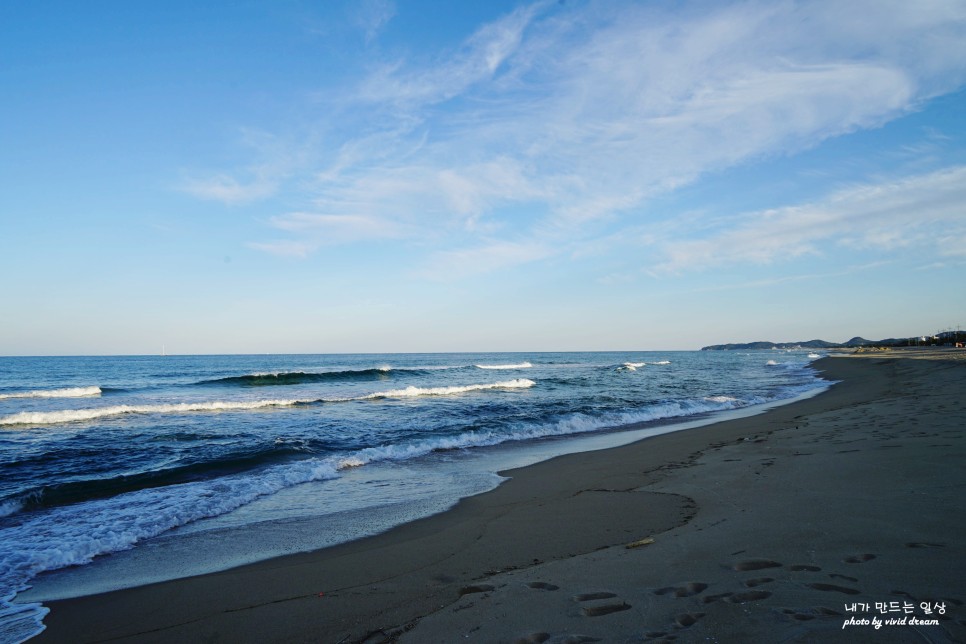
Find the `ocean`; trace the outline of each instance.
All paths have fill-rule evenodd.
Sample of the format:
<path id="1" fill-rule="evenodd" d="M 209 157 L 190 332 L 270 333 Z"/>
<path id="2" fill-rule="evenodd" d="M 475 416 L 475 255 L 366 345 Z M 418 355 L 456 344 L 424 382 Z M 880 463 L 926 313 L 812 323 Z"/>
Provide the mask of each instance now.
<path id="1" fill-rule="evenodd" d="M 42 631 L 47 600 L 222 569 L 277 555 L 320 548 L 381 531 L 399 523 L 445 510 L 463 497 L 491 489 L 504 479 L 496 472 L 571 451 L 593 449 L 683 427 L 682 422 L 715 420 L 725 414 L 816 393 L 829 385 L 808 366 L 818 355 L 775 350 L 754 352 L 670 352 L 42 357 L 0 357 L 0 642 L 20 642 Z"/>

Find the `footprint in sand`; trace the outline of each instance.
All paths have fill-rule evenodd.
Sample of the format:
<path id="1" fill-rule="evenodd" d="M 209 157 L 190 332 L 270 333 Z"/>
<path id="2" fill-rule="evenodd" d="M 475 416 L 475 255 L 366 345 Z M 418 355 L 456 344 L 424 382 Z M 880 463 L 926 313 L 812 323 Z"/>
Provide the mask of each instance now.
<path id="1" fill-rule="evenodd" d="M 689 613 L 682 613 L 675 616 L 672 626 L 672 628 L 680 630 L 688 628 L 693 625 L 706 614 L 702 612 L 693 612 Z M 677 640 L 677 636 L 666 631 L 651 631 L 644 634 L 643 641 L 658 643 L 670 643 Z"/>
<path id="2" fill-rule="evenodd" d="M 514 644 L 542 644 L 551 638 L 550 633 L 539 632 L 537 633 L 532 633 L 526 636 L 517 638 L 514 642 Z"/>
<path id="3" fill-rule="evenodd" d="M 704 613 L 684 613 L 676 616 L 675 619 L 675 624 L 680 628 L 686 628 L 693 625 L 706 614 Z"/>
<path id="4" fill-rule="evenodd" d="M 708 588 L 708 584 L 701 582 L 687 582 L 679 586 L 662 588 L 654 591 L 655 595 L 663 595 L 671 593 L 677 598 L 690 597 L 699 594 Z"/>
<path id="5" fill-rule="evenodd" d="M 582 614 L 589 617 L 594 617 L 601 616 L 630 609 L 631 605 L 622 601 L 620 602 L 585 607 L 581 609 Z"/>
<path id="6" fill-rule="evenodd" d="M 746 580 L 744 583 L 745 586 L 750 588 L 754 587 L 775 581 L 774 578 L 768 577 L 763 577 Z"/>
<path id="7" fill-rule="evenodd" d="M 741 572 L 752 571 L 769 568 L 780 567 L 784 564 L 775 561 L 763 559 L 757 559 L 740 562 L 732 566 L 733 570 Z"/>
<path id="8" fill-rule="evenodd" d="M 631 605 L 623 601 L 615 601 L 602 604 L 582 607 L 581 612 L 584 616 L 593 617 L 602 616 L 631 609 Z M 585 602 L 612 599 L 616 598 L 617 594 L 610 592 L 603 591 L 599 592 L 582 593 L 574 596 L 574 601 L 579 602 Z"/>
<path id="9" fill-rule="evenodd" d="M 854 564 L 863 563 L 875 559 L 877 555 L 865 553 L 867 554 L 862 554 L 854 555 L 847 557 L 843 560 L 846 563 Z"/>
<path id="10" fill-rule="evenodd" d="M 856 578 L 841 574 L 835 573 L 830 573 L 828 577 L 835 579 L 841 579 L 855 583 L 857 583 L 859 580 Z"/>
<path id="11" fill-rule="evenodd" d="M 476 585 L 472 585 L 463 587 L 459 592 L 460 596 L 470 594 L 488 592 L 493 590 L 496 588 L 494 586 L 487 584 L 480 584 Z"/>
<path id="12" fill-rule="evenodd" d="M 617 596 L 615 593 L 607 592 L 592 592 L 588 593 L 583 593 L 574 596 L 574 601 L 579 602 L 607 599 L 613 598 Z"/>
<path id="13" fill-rule="evenodd" d="M 771 596 L 772 592 L 757 590 L 759 591 L 749 591 L 738 593 L 734 593 L 725 599 L 730 603 L 743 603 L 762 600 Z"/>
<path id="14" fill-rule="evenodd" d="M 836 592 L 845 594 L 854 595 L 861 593 L 856 589 L 830 584 L 822 583 L 810 583 L 805 586 L 821 591 Z"/>
<path id="15" fill-rule="evenodd" d="M 727 593 L 723 593 L 705 596 L 702 601 L 706 604 L 714 603 L 714 602 L 726 599 L 734 594 L 730 592 L 725 592 Z"/>
<path id="16" fill-rule="evenodd" d="M 559 586 L 547 582 L 537 581 L 526 583 L 529 588 L 550 591 L 554 591 L 559 589 Z"/>

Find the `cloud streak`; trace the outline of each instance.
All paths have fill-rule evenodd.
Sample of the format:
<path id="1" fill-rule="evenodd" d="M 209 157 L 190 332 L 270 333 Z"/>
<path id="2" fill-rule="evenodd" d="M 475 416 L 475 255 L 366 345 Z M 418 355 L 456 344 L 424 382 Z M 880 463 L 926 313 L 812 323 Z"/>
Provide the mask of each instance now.
<path id="1" fill-rule="evenodd" d="M 389 0 L 361 0 L 350 7 L 350 20 L 363 31 L 367 44 L 375 39 L 396 14 L 396 5 Z"/>
<path id="2" fill-rule="evenodd" d="M 697 271 L 725 265 L 746 264 L 768 264 L 811 254 L 821 254 L 824 249 L 844 246 L 859 250 L 891 251 L 905 247 L 924 247 L 936 254 L 948 256 L 964 255 L 962 242 L 957 246 L 951 241 L 966 239 L 966 216 L 962 210 L 966 199 L 966 165 L 889 182 L 858 186 L 838 191 L 822 201 L 749 214 L 738 218 L 739 222 L 720 232 L 698 239 L 671 241 L 659 245 L 665 258 L 653 268 L 656 273 Z"/>
<path id="3" fill-rule="evenodd" d="M 306 143 L 294 145 L 279 137 L 266 132 L 243 128 L 240 133 L 240 144 L 247 154 L 256 157 L 241 170 L 189 177 L 182 181 L 178 188 L 182 191 L 204 200 L 221 202 L 227 205 L 242 205 L 267 199 L 276 195 L 280 190 L 285 180 L 299 171 L 309 156 Z"/>
<path id="4" fill-rule="evenodd" d="M 899 2 L 744 2 L 725 5 L 700 3 L 676 5 L 674 10 L 636 3 L 600 1 L 566 8 L 543 2 L 523 6 L 477 29 L 458 48 L 428 57 L 384 60 L 350 90 L 335 94 L 327 104 L 327 147 L 312 156 L 314 165 L 301 167 L 303 211 L 337 240 L 383 239 L 387 230 L 399 238 L 435 240 L 439 255 L 460 254 L 485 266 L 506 265 L 489 259 L 530 240 L 545 239 L 559 248 L 599 221 L 639 222 L 641 206 L 704 175 L 744 163 L 802 151 L 833 137 L 883 124 L 918 108 L 926 101 L 966 82 L 966 12 L 962 3 L 935 1 L 923 6 Z M 810 210 L 796 214 L 783 211 L 768 225 L 731 232 L 744 249 L 735 259 L 765 261 L 790 250 L 780 237 L 799 219 L 804 227 L 824 225 L 825 212 Z M 270 176 L 243 183 L 223 174 L 192 187 L 193 193 L 232 202 L 261 198 L 276 189 Z M 318 232 L 304 216 L 281 215 L 270 222 L 304 244 L 318 245 Z M 706 240 L 671 247 L 661 270 L 683 270 Z M 816 253 L 815 239 L 801 235 L 794 253 Z M 898 241 L 866 235 L 853 241 L 881 247 Z M 762 234 L 755 249 L 742 237 Z M 534 261 L 546 253 L 520 253 Z"/>
<path id="5" fill-rule="evenodd" d="M 440 251 L 431 256 L 425 264 L 417 273 L 423 277 L 435 281 L 450 281 L 509 268 L 539 260 L 555 254 L 555 250 L 545 244 L 537 242 L 502 241 L 492 241 L 475 247 L 457 250 Z"/>
<path id="6" fill-rule="evenodd" d="M 249 203 L 274 195 L 278 188 L 278 181 L 269 173 L 258 171 L 255 176 L 247 181 L 242 181 L 231 175 L 222 173 L 201 179 L 188 179 L 181 186 L 182 190 L 201 199 L 221 202 L 230 205 Z"/>

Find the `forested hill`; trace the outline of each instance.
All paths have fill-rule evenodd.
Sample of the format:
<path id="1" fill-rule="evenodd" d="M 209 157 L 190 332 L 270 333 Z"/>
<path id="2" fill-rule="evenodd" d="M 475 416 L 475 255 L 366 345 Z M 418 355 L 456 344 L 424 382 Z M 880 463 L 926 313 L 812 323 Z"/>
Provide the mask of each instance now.
<path id="1" fill-rule="evenodd" d="M 777 343 L 766 341 L 761 341 L 746 343 L 735 343 L 705 346 L 701 351 L 777 349 L 793 349 L 797 348 L 810 349 L 852 348 L 866 346 L 879 346 L 893 344 L 896 340 L 871 341 L 860 337 L 855 337 L 845 343 L 835 343 L 817 339 L 806 341 Z"/>

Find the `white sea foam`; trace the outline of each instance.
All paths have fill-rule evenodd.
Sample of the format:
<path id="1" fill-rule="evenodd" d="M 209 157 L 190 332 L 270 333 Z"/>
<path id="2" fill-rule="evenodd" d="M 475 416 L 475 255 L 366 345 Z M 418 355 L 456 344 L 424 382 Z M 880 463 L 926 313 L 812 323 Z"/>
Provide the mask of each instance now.
<path id="1" fill-rule="evenodd" d="M 712 396 L 704 398 L 706 401 L 725 404 L 737 402 L 738 399 L 730 396 L 719 395 L 717 396 Z"/>
<path id="2" fill-rule="evenodd" d="M 525 362 L 513 364 L 504 364 L 490 365 L 476 364 L 475 367 L 482 369 L 503 370 L 520 369 L 531 368 L 532 364 L 526 360 Z"/>
<path id="3" fill-rule="evenodd" d="M 338 470 L 361 466 L 380 461 L 400 461 L 423 456 L 432 452 L 490 446 L 510 442 L 596 431 L 602 429 L 730 409 L 749 404 L 754 404 L 765 401 L 758 398 L 745 402 L 733 397 L 720 396 L 697 401 L 674 401 L 652 405 L 640 411 L 592 416 L 580 413 L 574 413 L 554 422 L 522 425 L 511 431 L 468 431 L 456 435 L 419 440 L 401 444 L 390 444 L 366 448 L 332 459 L 331 464 Z"/>
<path id="4" fill-rule="evenodd" d="M 216 401 L 192 403 L 178 403 L 147 405 L 123 405 L 67 410 L 39 412 L 22 412 L 0 417 L 0 426 L 35 425 L 59 424 L 129 414 L 157 414 L 249 410 L 310 404 L 341 402 L 372 399 L 451 395 L 480 390 L 526 388 L 534 386 L 534 382 L 526 378 L 507 381 L 469 385 L 425 388 L 411 386 L 403 389 L 385 391 L 347 398 L 309 399 L 281 399 L 242 401 Z"/>
<path id="5" fill-rule="evenodd" d="M 41 633 L 46 628 L 41 621 L 49 613 L 49 609 L 38 603 L 24 603 L 12 604 L 14 594 L 0 598 L 0 642 L 7 642 L 11 644 L 21 644 Z"/>
<path id="6" fill-rule="evenodd" d="M 122 405 L 81 409 L 39 412 L 22 412 L 6 416 L 0 418 L 0 426 L 57 424 L 129 414 L 178 413 L 209 411 L 247 410 L 270 407 L 292 406 L 298 404 L 312 403 L 318 401 L 282 400 L 257 400 L 255 401 L 219 401 L 192 403 L 178 403 L 147 405 Z"/>
<path id="7" fill-rule="evenodd" d="M 0 502 L 0 517 L 8 516 L 19 512 L 23 507 L 23 503 L 17 499 L 8 499 Z"/>
<path id="8" fill-rule="evenodd" d="M 37 390 L 21 392 L 4 393 L 0 393 L 0 399 L 27 398 L 67 398 L 96 396 L 102 393 L 101 389 L 95 385 L 88 387 L 78 387 L 47 390 Z"/>
<path id="9" fill-rule="evenodd" d="M 328 459 L 308 459 L 294 463 L 276 466 L 253 475 L 240 475 L 126 493 L 113 498 L 95 500 L 27 515 L 16 525 L 0 530 L 0 588 L 16 592 L 25 588 L 30 580 L 41 572 L 89 563 L 96 556 L 129 549 L 139 542 L 200 519 L 222 515 L 260 498 L 299 484 L 336 478 L 338 474 Z M 13 597 L 0 598 L 0 642 L 22 642 L 43 630 L 42 619 L 49 610 L 38 604 L 9 604 Z"/>
<path id="10" fill-rule="evenodd" d="M 807 357 L 810 359 L 817 359 L 821 357 L 819 354 L 815 353 L 809 353 Z"/>
<path id="11" fill-rule="evenodd" d="M 626 362 L 616 370 L 621 371 L 635 371 L 639 368 L 649 365 L 667 365 L 672 363 L 667 360 L 660 360 L 662 361 L 648 362 Z"/>
<path id="12" fill-rule="evenodd" d="M 412 386 L 402 389 L 374 393 L 356 398 L 357 399 L 400 398 L 427 396 L 450 395 L 482 390 L 497 389 L 529 388 L 535 385 L 534 381 L 527 379 L 516 379 L 508 381 L 460 386 L 449 386 L 424 388 Z"/>
<path id="13" fill-rule="evenodd" d="M 2 529 L 0 543 L 0 588 L 20 588 L 40 572 L 87 563 L 97 556 L 130 548 L 140 541 L 203 518 L 221 515 L 262 497 L 302 483 L 330 479 L 338 476 L 331 464 L 321 459 L 308 459 L 295 463 L 277 466 L 253 475 L 242 475 L 136 491 L 109 498 L 61 507 L 27 516 L 17 525 Z"/>

